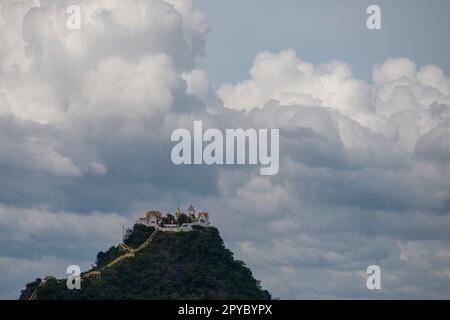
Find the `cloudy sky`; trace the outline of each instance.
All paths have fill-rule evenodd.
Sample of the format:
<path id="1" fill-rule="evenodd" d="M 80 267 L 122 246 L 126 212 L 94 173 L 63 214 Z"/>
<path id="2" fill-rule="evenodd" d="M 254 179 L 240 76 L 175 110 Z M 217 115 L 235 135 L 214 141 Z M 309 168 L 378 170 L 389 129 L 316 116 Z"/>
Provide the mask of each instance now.
<path id="1" fill-rule="evenodd" d="M 446 34 L 450 27 L 448 1 L 379 1 L 382 11 L 382 31 L 366 29 L 366 1 L 323 1 L 320 6 L 314 1 L 282 1 L 132 0 L 1 0 L 0 11 L 0 298 L 15 299 L 27 281 L 50 274 L 63 277 L 67 266 L 74 263 L 86 268 L 95 261 L 95 253 L 120 241 L 123 224 L 129 225 L 149 208 L 172 212 L 178 202 L 211 212 L 212 222 L 218 226 L 227 246 L 250 266 L 256 277 L 276 297 L 297 299 L 317 298 L 450 298 L 450 49 Z M 177 128 L 192 128 L 193 120 L 202 120 L 206 128 L 280 128 L 280 172 L 274 176 L 260 176 L 258 166 L 174 166 L 171 161 L 171 132 Z M 365 269 L 372 264 L 381 266 L 382 290 L 367 290 Z M 82 22 L 80 30 L 67 29 L 67 8 L 74 3 L 81 8 Z"/>

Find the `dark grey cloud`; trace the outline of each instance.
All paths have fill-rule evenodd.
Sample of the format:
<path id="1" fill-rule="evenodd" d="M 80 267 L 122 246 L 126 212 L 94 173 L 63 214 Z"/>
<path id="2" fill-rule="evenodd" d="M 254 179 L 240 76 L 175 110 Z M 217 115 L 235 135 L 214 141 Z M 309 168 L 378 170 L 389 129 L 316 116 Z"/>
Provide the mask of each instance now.
<path id="1" fill-rule="evenodd" d="M 147 209 L 173 210 L 177 203 L 193 202 L 197 208 L 210 211 L 226 242 L 238 257 L 248 262 L 255 274 L 274 295 L 284 298 L 448 298 L 450 254 L 448 248 L 450 229 L 450 161 L 448 153 L 450 80 L 435 65 L 419 69 L 407 58 L 391 59 L 374 67 L 374 83 L 368 83 L 354 78 L 348 63 L 336 61 L 317 66 L 299 59 L 293 50 L 257 55 L 249 80 L 236 84 L 225 84 L 217 93 L 196 61 L 203 52 L 209 28 L 204 16 L 187 1 L 136 0 L 129 4 L 122 1 L 75 1 L 83 8 L 85 25 L 75 33 L 64 28 L 66 1 L 48 1 L 39 6 L 31 0 L 19 7 L 15 1 L 1 2 L 0 20 L 6 41 L 0 47 L 0 243 L 1 297 L 15 298 L 26 280 L 52 273 L 61 275 L 68 264 L 90 265 L 97 251 L 120 241 L 122 224 L 130 224 Z M 176 128 L 191 129 L 195 120 L 202 120 L 205 128 L 280 128 L 280 172 L 275 176 L 261 177 L 258 166 L 175 166 L 170 159 L 170 134 Z M 383 290 L 377 294 L 365 289 L 365 270 L 369 264 L 379 264 L 383 271 Z M 41 21 L 55 21 L 52 26 Z"/>

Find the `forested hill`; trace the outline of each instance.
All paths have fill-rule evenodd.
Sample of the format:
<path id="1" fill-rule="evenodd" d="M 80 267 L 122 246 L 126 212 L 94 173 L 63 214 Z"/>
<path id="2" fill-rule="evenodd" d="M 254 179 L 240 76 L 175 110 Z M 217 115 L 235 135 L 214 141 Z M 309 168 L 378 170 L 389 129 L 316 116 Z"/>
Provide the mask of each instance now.
<path id="1" fill-rule="evenodd" d="M 216 228 L 207 228 L 196 226 L 192 232 L 155 232 L 154 228 L 141 225 L 135 225 L 132 232 L 124 242 L 126 246 L 115 246 L 106 251 L 97 253 L 96 267 L 88 272 L 82 274 L 81 290 L 68 290 L 65 279 L 48 278 L 42 284 L 40 279 L 27 284 L 19 299 L 71 299 L 271 299 L 268 291 L 262 289 L 259 281 L 255 280 L 249 268 L 241 261 L 234 259 L 232 252 L 226 248 Z M 130 255 L 121 260 L 127 250 Z M 111 266 L 107 265 L 116 260 L 120 260 Z"/>

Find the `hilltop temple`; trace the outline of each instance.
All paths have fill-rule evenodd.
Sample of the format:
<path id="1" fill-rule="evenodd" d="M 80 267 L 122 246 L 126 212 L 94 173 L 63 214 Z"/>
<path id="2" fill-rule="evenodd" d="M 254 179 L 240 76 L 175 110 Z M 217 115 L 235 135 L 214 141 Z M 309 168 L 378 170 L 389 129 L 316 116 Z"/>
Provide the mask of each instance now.
<path id="1" fill-rule="evenodd" d="M 192 226 L 196 225 L 206 227 L 213 227 L 209 221 L 209 213 L 205 211 L 202 211 L 197 214 L 191 203 L 188 208 L 186 213 L 182 213 L 178 205 L 174 215 L 170 214 L 164 214 L 159 211 L 152 210 L 147 212 L 144 217 L 139 218 L 136 222 L 136 224 L 141 224 L 146 226 L 150 226 L 162 231 L 176 232 L 183 231 L 192 231 Z"/>

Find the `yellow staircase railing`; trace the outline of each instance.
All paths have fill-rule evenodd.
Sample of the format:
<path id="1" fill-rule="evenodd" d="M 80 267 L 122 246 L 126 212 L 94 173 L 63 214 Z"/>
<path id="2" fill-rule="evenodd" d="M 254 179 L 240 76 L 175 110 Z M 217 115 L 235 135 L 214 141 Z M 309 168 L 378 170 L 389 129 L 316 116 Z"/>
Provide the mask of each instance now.
<path id="1" fill-rule="evenodd" d="M 89 272 L 84 274 L 82 278 L 84 279 L 92 277 L 95 278 L 100 278 L 101 274 L 101 272 L 99 271 L 91 271 Z"/>
<path id="2" fill-rule="evenodd" d="M 37 298 L 37 293 L 39 288 L 43 286 L 46 282 L 46 279 L 43 279 L 38 286 L 33 292 L 30 297 L 29 300 L 36 300 Z"/>
<path id="3" fill-rule="evenodd" d="M 135 256 L 135 253 L 140 251 L 147 247 L 155 238 L 158 232 L 158 229 L 155 230 L 144 243 L 143 243 L 136 249 L 134 249 L 124 243 L 119 244 L 119 247 L 123 249 L 126 253 L 116 258 L 100 269 L 100 271 L 92 271 L 85 273 L 82 277 L 82 279 L 93 278 L 101 278 L 101 273 L 104 269 L 109 268 L 113 266 L 126 258 L 130 258 Z M 28 300 L 37 300 L 37 292 L 39 288 L 45 284 L 46 280 L 44 279 L 34 291 Z"/>
<path id="4" fill-rule="evenodd" d="M 119 244 L 119 247 L 125 251 L 128 252 L 134 252 L 135 250 L 135 249 L 130 247 L 124 243 L 120 243 L 122 244 Z"/>
<path id="5" fill-rule="evenodd" d="M 134 253 L 130 252 L 125 253 L 125 254 L 118 257 L 109 263 L 100 270 L 103 271 L 104 269 L 109 268 L 113 266 L 119 262 L 127 258 L 133 257 L 135 256 Z"/>
<path id="6" fill-rule="evenodd" d="M 36 288 L 30 297 L 29 300 L 36 300 L 37 298 L 37 290 Z"/>
<path id="7" fill-rule="evenodd" d="M 138 247 L 135 251 L 137 252 L 143 249 L 149 245 L 155 238 L 158 232 L 158 229 L 155 229 L 155 230 L 145 242 Z"/>

